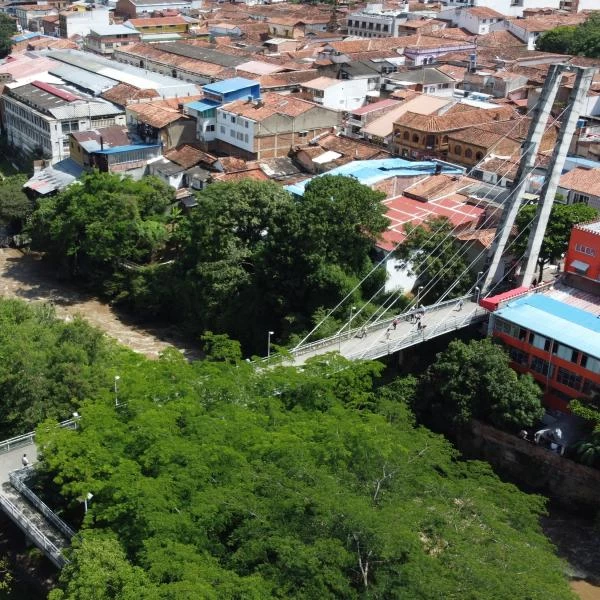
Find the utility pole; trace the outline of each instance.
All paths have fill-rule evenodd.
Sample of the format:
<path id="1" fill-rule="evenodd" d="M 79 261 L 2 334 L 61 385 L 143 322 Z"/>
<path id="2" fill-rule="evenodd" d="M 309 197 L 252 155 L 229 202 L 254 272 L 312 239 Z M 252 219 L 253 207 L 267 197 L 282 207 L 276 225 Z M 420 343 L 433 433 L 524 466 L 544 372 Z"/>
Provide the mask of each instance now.
<path id="1" fill-rule="evenodd" d="M 551 161 L 551 172 L 545 179 L 540 194 L 536 215 L 533 222 L 527 248 L 523 260 L 524 267 L 521 273 L 520 282 L 521 286 L 529 287 L 535 273 L 541 247 L 565 161 L 578 120 L 582 112 L 584 99 L 586 98 L 597 68 L 578 68 L 575 82 L 568 101 L 568 105 L 564 115 L 557 142 L 554 149 Z"/>

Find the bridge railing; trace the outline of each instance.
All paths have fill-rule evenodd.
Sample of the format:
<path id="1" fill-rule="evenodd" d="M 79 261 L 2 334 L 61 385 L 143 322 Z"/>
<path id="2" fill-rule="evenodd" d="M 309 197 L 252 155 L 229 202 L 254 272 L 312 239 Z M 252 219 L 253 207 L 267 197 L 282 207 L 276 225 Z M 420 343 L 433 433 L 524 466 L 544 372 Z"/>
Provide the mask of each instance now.
<path id="1" fill-rule="evenodd" d="M 446 307 L 457 304 L 461 300 L 465 301 L 473 299 L 473 295 L 466 295 L 461 297 L 450 299 L 428 307 L 415 308 L 405 312 L 371 324 L 366 326 L 360 326 L 348 331 L 343 331 L 333 336 L 305 344 L 290 350 L 292 356 L 296 357 L 327 346 L 331 346 L 361 334 L 366 336 L 375 331 L 386 329 L 391 326 L 395 319 L 404 320 L 413 316 L 420 312 L 430 313 Z"/>
<path id="2" fill-rule="evenodd" d="M 426 325 L 421 331 L 417 330 L 412 332 L 398 340 L 375 340 L 371 346 L 365 349 L 346 355 L 347 359 L 375 359 L 387 354 L 391 354 L 410 346 L 418 342 L 434 338 L 453 330 L 459 329 L 482 319 L 486 316 L 487 312 L 484 308 L 477 308 L 474 312 L 467 315 L 457 315 L 446 319 L 442 322 L 432 326 L 430 329 Z"/>
<path id="3" fill-rule="evenodd" d="M 23 530 L 48 557 L 57 567 L 61 568 L 69 562 L 64 556 L 59 548 L 37 527 L 33 523 L 20 509 L 7 498 L 0 494 L 0 504 L 4 510 L 19 527 Z"/>
<path id="4" fill-rule="evenodd" d="M 35 440 L 35 431 L 32 431 L 0 442 L 0 455 L 15 449 L 33 444 Z M 74 429 L 77 427 L 77 423 L 76 419 L 70 419 L 59 423 L 59 427 Z"/>
<path id="5" fill-rule="evenodd" d="M 70 540 L 76 532 L 71 528 L 38 497 L 27 485 L 25 481 L 32 471 L 33 467 L 29 466 L 25 468 L 16 470 L 9 473 L 9 480 L 12 486 L 22 495 L 61 532 Z"/>

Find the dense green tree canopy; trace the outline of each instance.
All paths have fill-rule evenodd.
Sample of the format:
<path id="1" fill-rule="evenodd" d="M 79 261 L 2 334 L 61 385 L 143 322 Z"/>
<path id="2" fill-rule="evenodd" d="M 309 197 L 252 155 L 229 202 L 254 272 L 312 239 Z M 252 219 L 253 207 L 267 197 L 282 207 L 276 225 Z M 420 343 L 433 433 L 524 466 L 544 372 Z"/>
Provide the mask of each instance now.
<path id="1" fill-rule="evenodd" d="M 600 58 L 600 15 L 596 13 L 592 13 L 585 22 L 577 26 L 561 26 L 543 33 L 536 42 L 536 49 L 542 51 L 585 56 L 589 58 Z"/>
<path id="2" fill-rule="evenodd" d="M 421 381 L 416 404 L 417 412 L 428 414 L 454 425 L 465 425 L 473 418 L 487 421 L 500 428 L 515 431 L 535 423 L 544 413 L 541 403 L 541 390 L 530 375 L 519 375 L 510 368 L 508 354 L 489 338 L 481 341 L 472 341 L 467 344 L 460 341 L 452 341 L 446 350 L 438 355 L 435 362 L 429 367 Z"/>
<path id="3" fill-rule="evenodd" d="M 15 34 L 17 30 L 15 18 L 11 17 L 4 13 L 0 13 L 0 59 L 6 57 L 11 51 L 12 45 L 11 36 Z"/>
<path id="4" fill-rule="evenodd" d="M 57 260 L 63 261 L 70 274 L 84 273 L 93 280 L 104 283 L 123 259 L 135 262 L 147 262 L 156 253 L 163 249 L 168 236 L 166 212 L 167 206 L 174 198 L 174 191 L 155 177 L 147 177 L 140 181 L 105 173 L 94 172 L 83 177 L 79 183 L 71 186 L 54 197 L 42 200 L 38 208 L 33 214 L 29 228 L 33 247 L 44 251 Z"/>
<path id="5" fill-rule="evenodd" d="M 398 248 L 395 253 L 397 257 L 409 261 L 409 266 L 417 277 L 416 285 L 425 287 L 424 296 L 426 305 L 432 303 L 452 288 L 448 298 L 456 297 L 464 294 L 472 288 L 475 278 L 469 269 L 464 257 L 452 234 L 455 226 L 445 217 L 435 217 L 428 220 L 422 225 L 405 224 L 406 239 Z"/>
<path id="6" fill-rule="evenodd" d="M 10 233 L 18 233 L 33 209 L 33 204 L 23 191 L 23 186 L 27 178 L 23 175 L 14 175 L 0 180 L 0 225 L 5 226 Z"/>
<path id="7" fill-rule="evenodd" d="M 69 273 L 90 279 L 104 293 L 124 303 L 139 315 L 167 317 L 183 323 L 195 335 L 208 330 L 240 340 L 246 352 L 264 353 L 266 331 L 275 330 L 274 340 L 281 341 L 312 328 L 316 318 L 350 293 L 372 267 L 370 256 L 375 241 L 387 225 L 380 194 L 350 178 L 323 176 L 308 184 L 304 198 L 295 199 L 276 183 L 245 180 L 233 183 L 215 183 L 198 194 L 198 205 L 188 216 L 177 209 L 165 210 L 174 193 L 152 177 L 137 182 L 114 175 L 93 173 L 53 198 L 43 200 L 31 219 L 29 228 L 34 248 L 46 251 L 49 257 L 61 263 Z M 374 292 L 382 285 L 386 270 L 381 269 L 353 292 L 349 306 Z M 347 318 L 347 306 L 331 317 L 334 326 Z"/>
<path id="8" fill-rule="evenodd" d="M 571 599 L 560 566 L 536 521 L 543 502 L 501 482 L 484 463 L 460 461 L 445 439 L 417 426 L 402 397 L 411 393 L 412 383 L 377 389 L 372 382 L 382 367 L 369 363 L 349 363 L 331 354 L 307 364 L 302 372 L 288 366 L 259 372 L 246 363 L 212 362 L 188 365 L 178 353 L 169 353 L 157 363 L 135 359 L 135 370 L 121 365 L 124 405 L 118 410 L 108 402 L 89 402 L 82 405 L 80 425 L 76 432 L 44 427 L 38 432 L 44 470 L 52 474 L 64 494 L 81 511 L 77 497 L 90 491 L 95 494 L 83 524 L 85 533 L 73 549 L 71 565 L 63 571 L 61 591 L 54 592 L 52 600 L 129 598 L 136 587 L 139 598 L 257 598 L 386 598 Z"/>
<path id="9" fill-rule="evenodd" d="M 547 264 L 558 261 L 567 250 L 572 228 L 575 224 L 590 220 L 598 216 L 598 211 L 594 208 L 582 203 L 568 205 L 555 202 L 552 207 L 543 242 L 540 251 L 538 262 L 540 282 L 542 280 L 543 270 Z M 519 257 L 526 252 L 531 225 L 537 210 L 537 205 L 526 205 L 520 208 L 516 221 L 516 225 L 519 234 L 513 245 L 513 253 Z"/>

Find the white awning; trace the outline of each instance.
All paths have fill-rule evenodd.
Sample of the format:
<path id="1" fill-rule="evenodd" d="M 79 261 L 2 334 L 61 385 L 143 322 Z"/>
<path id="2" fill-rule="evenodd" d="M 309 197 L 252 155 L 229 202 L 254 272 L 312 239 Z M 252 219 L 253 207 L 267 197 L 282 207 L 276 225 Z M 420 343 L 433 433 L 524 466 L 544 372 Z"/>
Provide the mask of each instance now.
<path id="1" fill-rule="evenodd" d="M 589 268 L 589 264 L 586 263 L 578 260 L 573 260 L 575 261 L 572 261 L 570 266 L 575 269 L 579 271 L 586 272 Z"/>

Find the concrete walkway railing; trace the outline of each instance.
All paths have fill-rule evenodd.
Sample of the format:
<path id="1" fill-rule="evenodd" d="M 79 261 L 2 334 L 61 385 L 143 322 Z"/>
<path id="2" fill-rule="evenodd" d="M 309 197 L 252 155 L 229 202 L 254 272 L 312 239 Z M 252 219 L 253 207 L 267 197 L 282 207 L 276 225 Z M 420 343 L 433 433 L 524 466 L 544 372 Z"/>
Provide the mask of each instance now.
<path id="1" fill-rule="evenodd" d="M 35 440 L 35 432 L 29 432 L 0 442 L 0 454 L 2 454 L 21 447 L 33 444 Z M 70 419 L 59 423 L 59 427 L 63 427 L 72 429 L 76 428 L 77 419 Z"/>
<path id="2" fill-rule="evenodd" d="M 9 474 L 9 480 L 12 486 L 22 495 L 49 521 L 70 540 L 76 532 L 72 529 L 57 515 L 26 485 L 25 481 L 31 473 L 33 468 L 32 465 L 24 468 L 13 471 Z"/>
<path id="3" fill-rule="evenodd" d="M 0 494 L 0 504 L 4 510 L 11 518 L 26 534 L 48 557 L 59 569 L 69 562 L 63 555 L 61 549 L 56 546 L 22 511 L 4 495 Z"/>

